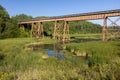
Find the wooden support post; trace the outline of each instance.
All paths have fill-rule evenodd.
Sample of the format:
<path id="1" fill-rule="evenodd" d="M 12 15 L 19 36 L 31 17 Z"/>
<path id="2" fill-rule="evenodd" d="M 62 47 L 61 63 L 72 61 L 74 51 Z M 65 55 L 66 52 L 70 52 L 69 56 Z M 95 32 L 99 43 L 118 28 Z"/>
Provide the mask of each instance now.
<path id="1" fill-rule="evenodd" d="M 61 41 L 66 42 L 70 41 L 70 37 L 69 30 L 69 26 L 67 21 L 64 21 L 64 25 L 63 34 L 63 40 Z"/>
<path id="2" fill-rule="evenodd" d="M 61 39 L 61 34 L 60 31 L 61 33 L 60 26 L 60 22 L 59 21 L 55 21 L 54 30 L 54 39 L 57 39 L 59 42 Z"/>
<path id="3" fill-rule="evenodd" d="M 54 32 L 53 39 L 56 39 L 56 34 L 58 33 L 56 33 L 57 21 L 55 21 L 54 26 Z"/>
<path id="4" fill-rule="evenodd" d="M 36 37 L 36 23 L 33 23 L 32 26 L 32 37 Z"/>
<path id="5" fill-rule="evenodd" d="M 62 38 L 63 44 L 66 40 L 66 35 L 67 23 L 68 22 L 64 21 L 64 25 L 63 34 L 63 40 Z"/>
<path id="6" fill-rule="evenodd" d="M 44 36 L 43 26 L 42 22 L 37 22 L 39 23 L 34 24 L 36 23 L 32 23 L 31 30 L 31 38 L 34 37 L 39 38 L 40 36 L 43 40 Z"/>
<path id="7" fill-rule="evenodd" d="M 34 23 L 32 23 L 31 30 L 31 36 L 30 36 L 32 39 L 33 35 L 33 31 Z"/>
<path id="8" fill-rule="evenodd" d="M 62 42 L 60 41 L 64 42 L 62 43 L 70 41 L 70 37 L 69 30 L 68 22 L 66 21 L 64 21 L 63 29 L 62 27 L 61 29 L 62 23 L 61 25 L 59 21 L 55 21 L 54 28 L 54 37 L 53 38 L 58 40 L 58 42 Z"/>
<path id="9" fill-rule="evenodd" d="M 43 25 L 41 21 L 40 23 L 40 34 L 41 32 L 40 36 L 42 37 L 43 40 L 44 38 L 44 34 Z"/>
<path id="10" fill-rule="evenodd" d="M 38 28 L 37 32 L 38 34 L 38 38 L 41 37 L 41 33 L 40 22 L 38 22 Z"/>
<path id="11" fill-rule="evenodd" d="M 40 36 L 43 40 L 44 36 L 43 26 L 42 22 L 38 22 L 37 29 L 37 38 L 40 38 Z"/>
<path id="12" fill-rule="evenodd" d="M 107 37 L 107 17 L 105 17 L 104 20 L 103 29 L 102 33 L 103 35 L 102 40 L 105 41 L 106 41 Z"/>
<path id="13" fill-rule="evenodd" d="M 119 25 L 116 23 L 120 20 L 120 16 L 119 18 L 114 21 L 112 21 L 109 17 L 108 20 L 109 21 L 112 23 L 108 26 L 110 26 L 108 29 L 107 33 L 110 34 L 106 36 L 109 36 L 109 39 L 114 39 L 119 37 L 120 29 Z"/>
<path id="14" fill-rule="evenodd" d="M 61 39 L 61 31 L 60 26 L 61 28 L 60 24 L 59 20 L 58 22 L 57 20 L 57 38 L 60 43 Z"/>
<path id="15" fill-rule="evenodd" d="M 67 33 L 68 41 L 67 39 L 68 43 L 70 40 L 70 36 L 69 29 L 69 25 L 67 21 Z"/>

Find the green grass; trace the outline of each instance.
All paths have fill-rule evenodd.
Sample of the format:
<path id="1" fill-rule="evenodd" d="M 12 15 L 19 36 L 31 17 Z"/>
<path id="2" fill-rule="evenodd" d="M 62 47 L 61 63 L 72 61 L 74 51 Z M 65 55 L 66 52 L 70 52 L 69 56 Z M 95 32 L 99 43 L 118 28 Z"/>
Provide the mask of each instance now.
<path id="1" fill-rule="evenodd" d="M 89 55 L 92 55 L 92 58 L 98 58 L 99 62 L 101 60 L 103 62 L 107 62 L 105 61 L 110 62 L 112 61 L 110 60 L 116 59 L 114 58 L 118 57 L 118 55 L 120 52 L 120 45 L 119 47 L 120 42 L 118 41 L 110 41 L 106 42 L 98 41 L 91 41 L 93 42 L 88 42 L 78 43 L 74 43 L 70 44 L 72 43 L 66 45 L 67 50 L 71 51 L 69 50 L 73 49 L 75 49 L 73 50 L 83 53 L 81 52 L 85 52 Z"/>
<path id="2" fill-rule="evenodd" d="M 92 33 L 94 34 L 90 33 L 91 34 L 86 33 L 88 34 L 70 34 L 71 37 L 77 37 L 86 38 L 84 37 L 91 38 L 89 37 L 101 38 L 102 36 L 102 34 L 100 33 Z"/>
<path id="3" fill-rule="evenodd" d="M 118 41 L 111 41 L 105 42 L 97 41 L 78 43 L 72 43 L 66 44 L 67 50 L 64 51 L 67 53 L 63 54 L 66 56 L 66 59 L 60 60 L 54 57 L 50 57 L 47 59 L 45 60 L 41 58 L 43 57 L 41 56 L 46 55 L 45 51 L 40 50 L 38 51 L 26 50 L 25 47 L 26 44 L 37 42 L 41 44 L 50 44 L 54 43 L 54 40 L 47 38 L 43 39 L 45 40 L 40 39 L 28 38 L 16 38 L 14 39 L 10 39 L 0 40 L 0 80 L 36 80 L 34 79 L 39 80 L 86 80 L 90 79 L 99 80 L 103 79 L 108 80 L 119 80 L 120 72 L 120 42 Z M 93 56 L 89 58 L 89 62 L 87 63 L 82 59 L 79 57 L 77 57 L 70 52 L 68 52 L 72 49 L 76 49 L 74 50 L 81 52 L 85 52 Z M 71 60 L 74 59 L 75 57 L 75 60 Z"/>

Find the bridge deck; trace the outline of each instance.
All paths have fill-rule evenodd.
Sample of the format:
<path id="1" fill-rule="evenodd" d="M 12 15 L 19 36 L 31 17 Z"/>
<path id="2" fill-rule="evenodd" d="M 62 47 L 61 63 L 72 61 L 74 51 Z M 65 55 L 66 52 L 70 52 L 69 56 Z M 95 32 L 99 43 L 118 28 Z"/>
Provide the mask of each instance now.
<path id="1" fill-rule="evenodd" d="M 115 10 L 101 11 L 97 12 L 85 13 L 79 14 L 65 15 L 61 16 L 57 16 L 45 18 L 39 19 L 35 19 L 23 21 L 20 21 L 19 24 L 27 24 L 39 22 L 44 22 L 57 21 L 63 21 L 61 20 L 66 21 L 71 21 L 84 20 L 89 20 L 102 19 L 106 17 L 109 17 L 120 16 L 120 9 L 117 9 Z"/>

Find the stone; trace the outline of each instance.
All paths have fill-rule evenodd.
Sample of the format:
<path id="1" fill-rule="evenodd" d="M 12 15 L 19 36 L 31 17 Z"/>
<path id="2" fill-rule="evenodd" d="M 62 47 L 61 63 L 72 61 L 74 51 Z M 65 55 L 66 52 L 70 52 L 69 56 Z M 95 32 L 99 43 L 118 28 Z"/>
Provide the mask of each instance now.
<path id="1" fill-rule="evenodd" d="M 50 57 L 47 55 L 42 55 L 42 59 L 46 60 L 47 59 Z"/>

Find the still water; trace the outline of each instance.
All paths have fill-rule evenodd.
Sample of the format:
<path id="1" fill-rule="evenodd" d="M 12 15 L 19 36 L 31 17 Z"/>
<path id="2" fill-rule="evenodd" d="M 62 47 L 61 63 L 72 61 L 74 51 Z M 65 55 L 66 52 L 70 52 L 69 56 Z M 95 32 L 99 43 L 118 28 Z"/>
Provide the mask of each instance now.
<path id="1" fill-rule="evenodd" d="M 53 56 L 59 59 L 64 59 L 64 54 L 62 50 L 56 50 L 58 51 L 50 50 L 45 51 L 47 52 L 48 56 Z"/>
<path id="2" fill-rule="evenodd" d="M 61 45 L 56 43 L 57 44 L 45 44 L 37 45 L 33 45 L 32 47 L 34 51 L 41 50 L 45 51 L 48 55 L 49 56 L 53 56 L 59 59 L 64 59 L 65 57 L 64 58 L 64 53 L 62 49 Z"/>
<path id="3" fill-rule="evenodd" d="M 81 59 L 86 61 L 89 59 L 84 56 L 78 57 L 73 54 L 69 52 L 64 51 L 62 48 L 61 44 L 55 43 L 57 44 L 44 44 L 34 45 L 30 46 L 32 47 L 34 51 L 40 50 L 41 51 L 45 51 L 45 54 L 46 52 L 48 56 L 51 56 L 57 58 L 61 60 L 66 59 L 72 61 L 78 61 L 76 60 Z M 69 55 L 69 56 L 68 57 L 68 55 Z"/>

